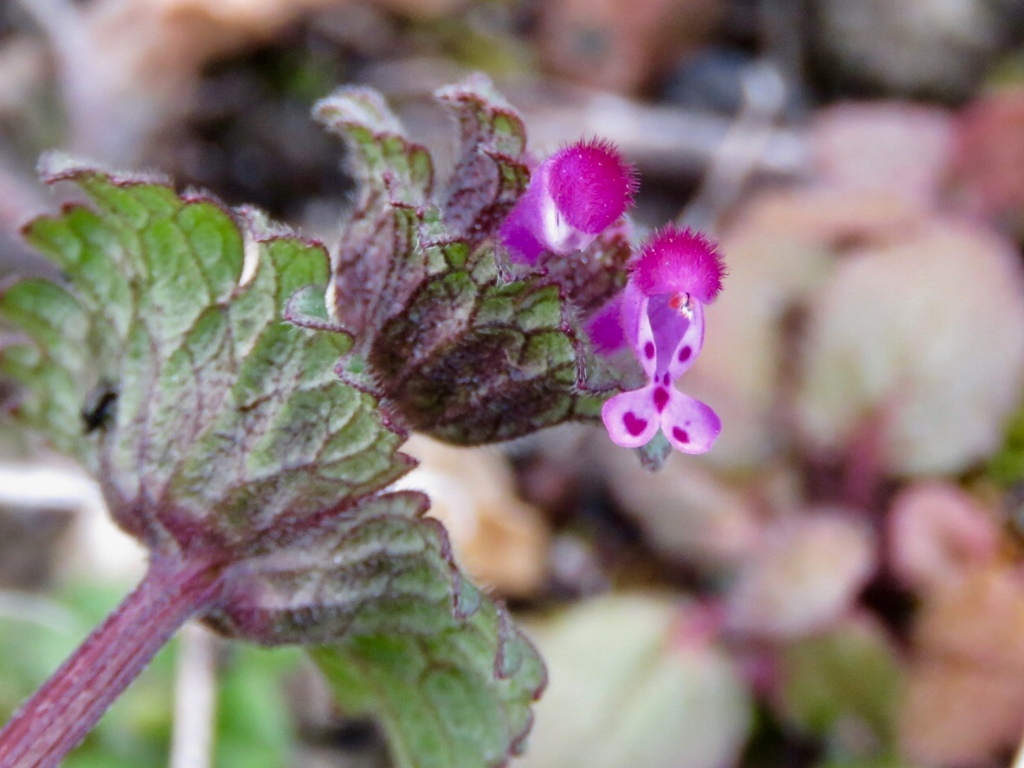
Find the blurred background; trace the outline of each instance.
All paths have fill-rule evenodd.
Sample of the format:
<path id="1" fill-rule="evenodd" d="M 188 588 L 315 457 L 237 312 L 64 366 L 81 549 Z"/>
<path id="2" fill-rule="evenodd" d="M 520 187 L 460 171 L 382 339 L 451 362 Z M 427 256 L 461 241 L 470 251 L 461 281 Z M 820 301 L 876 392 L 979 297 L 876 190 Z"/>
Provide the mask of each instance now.
<path id="1" fill-rule="evenodd" d="M 429 491 L 468 572 L 516 611 L 548 661 L 551 679 L 521 768 L 985 767 L 1011 764 L 1024 731 L 1024 1 L 1013 0 L 0 0 L 0 279 L 51 269 L 20 242 L 19 226 L 55 204 L 33 173 L 38 154 L 55 146 L 112 166 L 161 169 L 183 186 L 207 188 L 232 204 L 251 203 L 330 244 L 351 193 L 341 146 L 308 119 L 311 104 L 341 83 L 367 84 L 383 91 L 417 139 L 450 164 L 455 132 L 429 94 L 473 71 L 486 71 L 526 118 L 532 150 L 541 155 L 583 135 L 615 140 L 642 175 L 636 221 L 644 228 L 675 220 L 719 237 L 730 271 L 722 297 L 708 311 L 707 345 L 682 387 L 719 411 L 725 431 L 707 457 L 675 457 L 653 476 L 596 428 L 560 428 L 500 448 L 457 450 L 415 437 L 408 448 L 423 464 L 402 483 Z M 191 626 L 125 695 L 66 766 L 194 768 L 388 766 L 387 752 L 373 724 L 345 719 L 297 650 L 264 651 L 225 643 Z M 0 720 L 49 674 L 142 572 L 142 554 L 106 522 L 97 490 L 74 468 L 50 456 L 33 456 L 0 424 Z"/>

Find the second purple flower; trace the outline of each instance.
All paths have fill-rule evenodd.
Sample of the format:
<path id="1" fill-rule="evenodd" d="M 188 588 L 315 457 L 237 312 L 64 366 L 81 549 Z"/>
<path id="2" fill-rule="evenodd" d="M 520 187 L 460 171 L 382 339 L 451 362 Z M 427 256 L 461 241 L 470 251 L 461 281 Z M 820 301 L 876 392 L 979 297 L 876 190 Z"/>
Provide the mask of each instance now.
<path id="1" fill-rule="evenodd" d="M 660 429 L 674 448 L 686 453 L 696 454 L 708 451 L 721 430 L 720 418 L 708 405 L 678 391 L 673 385 L 693 364 L 702 348 L 704 340 L 704 305 L 713 301 L 721 289 L 724 265 L 713 244 L 701 235 L 669 226 L 653 236 L 641 247 L 639 255 L 631 266 L 630 277 L 621 299 L 621 323 L 623 332 L 648 380 L 647 386 L 611 397 L 602 407 L 602 418 L 612 441 L 624 447 L 636 448 L 647 444 Z"/>

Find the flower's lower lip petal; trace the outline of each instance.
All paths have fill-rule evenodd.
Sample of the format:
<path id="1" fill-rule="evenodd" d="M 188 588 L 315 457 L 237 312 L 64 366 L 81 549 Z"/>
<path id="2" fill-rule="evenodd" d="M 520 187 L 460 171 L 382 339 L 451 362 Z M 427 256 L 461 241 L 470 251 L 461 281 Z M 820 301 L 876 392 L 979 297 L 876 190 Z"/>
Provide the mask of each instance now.
<path id="1" fill-rule="evenodd" d="M 611 398 L 602 406 L 602 417 L 610 438 L 617 445 L 629 448 L 641 447 L 650 441 L 656 433 L 660 425 L 659 415 L 654 405 L 651 386 L 642 389 L 625 392 Z"/>
<path id="2" fill-rule="evenodd" d="M 713 409 L 699 400 L 671 389 L 669 402 L 662 414 L 661 425 L 666 437 L 677 450 L 691 454 L 699 454 L 709 451 L 721 430 L 721 421 Z"/>

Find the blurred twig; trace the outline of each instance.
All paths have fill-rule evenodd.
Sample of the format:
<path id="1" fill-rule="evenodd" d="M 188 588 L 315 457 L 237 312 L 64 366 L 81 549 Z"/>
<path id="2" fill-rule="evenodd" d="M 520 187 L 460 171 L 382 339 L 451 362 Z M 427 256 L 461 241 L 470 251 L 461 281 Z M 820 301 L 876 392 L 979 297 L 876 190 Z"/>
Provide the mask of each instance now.
<path id="1" fill-rule="evenodd" d="M 714 232 L 723 214 L 740 196 L 749 179 L 767 164 L 766 159 L 771 151 L 771 144 L 777 129 L 773 125 L 786 100 L 786 86 L 782 77 L 773 65 L 765 63 L 752 67 L 744 77 L 743 86 L 744 99 L 739 114 L 711 155 L 707 171 L 699 191 L 679 216 L 679 224 Z"/>
<path id="2" fill-rule="evenodd" d="M 757 5 L 757 25 L 762 49 L 766 58 L 772 60 L 788 83 L 802 83 L 804 79 L 804 41 L 807 33 L 808 17 L 807 3 L 802 0 L 760 0 Z"/>
<path id="3" fill-rule="evenodd" d="M 0 504 L 25 509 L 65 510 L 76 515 L 76 535 L 81 541 L 80 545 L 73 548 L 62 565 L 76 572 L 87 571 L 92 578 L 100 577 L 127 580 L 140 578 L 145 568 L 145 552 L 138 543 L 115 525 L 107 513 L 104 498 L 96 482 L 80 470 L 57 464 L 0 463 Z"/>
<path id="4" fill-rule="evenodd" d="M 105 508 L 102 495 L 97 484 L 81 472 L 61 467 L 22 463 L 0 464 L 0 504 L 29 508 L 36 507 L 63 509 L 73 512 L 86 509 L 102 512 Z"/>
<path id="5" fill-rule="evenodd" d="M 36 595 L 7 590 L 0 590 L 0 620 L 31 623 L 63 635 L 73 635 L 78 628 L 73 616 L 70 612 L 57 602 Z"/>
<path id="6" fill-rule="evenodd" d="M 742 151 L 745 163 L 753 162 L 753 171 L 787 177 L 799 173 L 804 167 L 804 142 L 800 133 L 794 129 L 776 127 L 760 116 L 768 112 L 774 117 L 780 106 L 772 99 L 770 107 L 764 105 L 765 96 L 761 93 L 747 97 L 755 102 L 748 107 L 748 116 L 735 121 L 715 114 L 669 106 L 646 105 L 610 93 L 574 91 L 576 97 L 555 100 L 554 94 L 542 99 L 518 98 L 513 94 L 513 102 L 522 105 L 530 131 L 531 144 L 535 150 L 552 149 L 570 138 L 582 135 L 599 135 L 616 143 L 643 171 L 665 176 L 692 174 L 707 166 L 712 160 L 737 147 Z M 756 115 L 760 147 L 757 153 L 748 152 L 737 140 L 723 145 L 737 123 L 751 122 L 751 109 Z M 757 83 L 754 87 L 759 91 L 770 91 L 772 87 L 766 81 L 778 74 L 766 75 L 759 68 L 751 76 Z"/>
<path id="7" fill-rule="evenodd" d="M 722 150 L 723 142 L 734 126 L 735 120 L 712 113 L 676 106 L 647 104 L 608 92 L 573 86 L 561 81 L 533 80 L 498 83 L 501 90 L 523 115 L 529 130 L 530 148 L 541 156 L 580 136 L 600 136 L 614 142 L 643 173 L 667 177 L 680 177 L 702 172 Z M 447 61 L 418 58 L 413 62 L 394 62 L 366 69 L 361 79 L 401 103 L 432 102 L 431 91 L 464 75 Z M 787 177 L 801 173 L 805 165 L 805 142 L 800 130 L 772 125 L 770 120 L 762 122 L 763 148 L 756 154 L 755 173 Z M 751 96 L 758 115 L 769 111 L 773 118 L 781 106 L 762 107 L 768 87 L 765 76 L 757 73 L 766 66 L 753 68 L 752 87 L 759 92 Z M 442 121 L 441 126 L 447 132 L 448 124 Z"/>
<path id="8" fill-rule="evenodd" d="M 169 768 L 210 768 L 212 761 L 216 696 L 215 662 L 216 658 L 216 638 L 201 625 L 191 622 L 185 626 L 179 634 L 173 728 L 169 764 Z"/>

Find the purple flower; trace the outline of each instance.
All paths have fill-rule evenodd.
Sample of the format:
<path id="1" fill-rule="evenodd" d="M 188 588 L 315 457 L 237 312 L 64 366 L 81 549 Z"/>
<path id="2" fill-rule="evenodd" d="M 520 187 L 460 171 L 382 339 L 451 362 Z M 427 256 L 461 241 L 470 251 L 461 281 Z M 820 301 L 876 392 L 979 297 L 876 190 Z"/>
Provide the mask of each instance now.
<path id="1" fill-rule="evenodd" d="M 708 452 L 721 429 L 720 419 L 709 406 L 676 390 L 673 383 L 693 365 L 702 347 L 704 338 L 704 305 L 711 302 L 721 290 L 724 265 L 713 244 L 701 235 L 669 226 L 651 237 L 641 248 L 639 256 L 631 266 L 630 277 L 621 300 L 622 329 L 648 379 L 647 386 L 614 396 L 603 405 L 602 417 L 612 441 L 621 446 L 635 448 L 647 444 L 660 428 L 673 446 L 684 453 Z"/>
<path id="2" fill-rule="evenodd" d="M 595 237 L 621 217 L 633 201 L 637 186 L 634 168 L 625 162 L 616 148 L 610 142 L 596 139 L 589 141 L 581 141 L 562 149 L 540 164 L 533 174 L 528 188 L 512 210 L 500 229 L 500 237 L 514 261 L 532 265 L 544 251 L 564 255 L 586 248 Z"/>

